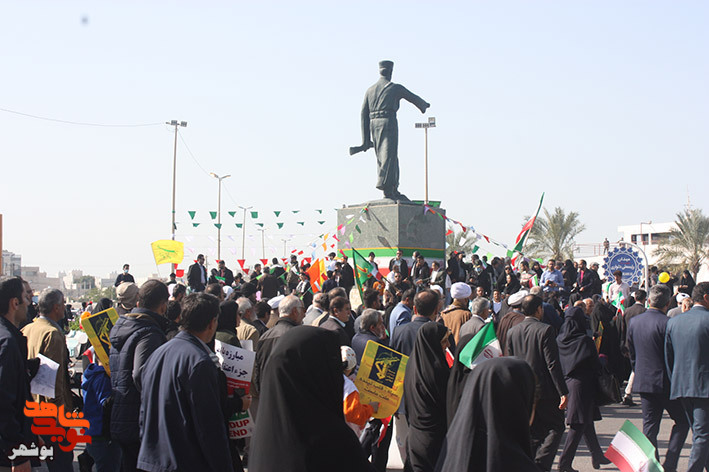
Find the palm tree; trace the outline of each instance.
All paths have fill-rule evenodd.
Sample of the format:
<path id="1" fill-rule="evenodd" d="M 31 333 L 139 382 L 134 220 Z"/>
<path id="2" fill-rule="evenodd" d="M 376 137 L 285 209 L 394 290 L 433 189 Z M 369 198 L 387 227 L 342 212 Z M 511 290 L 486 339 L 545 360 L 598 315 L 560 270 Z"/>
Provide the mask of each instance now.
<path id="1" fill-rule="evenodd" d="M 453 229 L 453 233 L 446 236 L 446 242 L 448 245 L 447 249 L 448 253 L 455 252 L 453 251 L 459 252 L 472 253 L 472 250 L 477 240 L 475 237 L 469 237 L 473 233 L 470 231 L 463 232 L 462 229 Z"/>
<path id="2" fill-rule="evenodd" d="M 537 218 L 530 234 L 525 253 L 539 256 L 552 257 L 558 260 L 573 259 L 573 252 L 574 238 L 586 228 L 579 219 L 579 213 L 571 211 L 567 214 L 562 208 L 556 207 L 551 215 L 545 208 L 543 216 Z M 525 222 L 530 218 L 525 217 Z"/>
<path id="3" fill-rule="evenodd" d="M 655 254 L 658 258 L 658 264 L 671 266 L 672 268 L 687 269 L 692 273 L 695 280 L 703 261 L 709 257 L 709 217 L 705 216 L 701 210 L 688 208 L 683 212 L 677 214 L 676 227 L 671 229 L 669 233 L 669 238 L 660 242 Z"/>

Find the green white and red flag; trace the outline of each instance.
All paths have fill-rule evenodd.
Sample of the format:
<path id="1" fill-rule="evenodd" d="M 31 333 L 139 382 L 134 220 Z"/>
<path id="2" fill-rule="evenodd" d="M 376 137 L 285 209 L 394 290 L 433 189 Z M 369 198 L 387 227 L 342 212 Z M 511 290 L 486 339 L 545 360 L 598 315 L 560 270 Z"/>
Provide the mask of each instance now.
<path id="1" fill-rule="evenodd" d="M 540 285 L 539 276 L 535 274 L 530 280 L 531 287 L 536 287 Z"/>
<path id="2" fill-rule="evenodd" d="M 534 217 L 527 221 L 520 232 L 515 241 L 515 245 L 512 251 L 521 253 L 525 242 L 528 236 L 532 229 L 542 205 L 544 196 L 543 192 L 537 210 Z"/>
<path id="3" fill-rule="evenodd" d="M 617 466 L 621 472 L 664 472 L 663 468 L 656 459 L 656 449 L 643 433 L 627 419 L 620 430 L 615 436 L 604 456 Z"/>
<path id="4" fill-rule="evenodd" d="M 624 304 L 625 302 L 625 298 L 621 290 L 619 292 L 616 297 L 612 302 L 611 300 L 611 304 L 616 307 L 618 311 L 622 314 L 624 314 L 625 310 Z"/>
<path id="5" fill-rule="evenodd" d="M 494 324 L 490 322 L 485 324 L 483 328 L 468 342 L 459 355 L 460 362 L 465 366 L 471 369 L 477 364 L 486 360 L 497 357 L 501 357 L 502 353 L 500 345 L 495 333 Z"/>

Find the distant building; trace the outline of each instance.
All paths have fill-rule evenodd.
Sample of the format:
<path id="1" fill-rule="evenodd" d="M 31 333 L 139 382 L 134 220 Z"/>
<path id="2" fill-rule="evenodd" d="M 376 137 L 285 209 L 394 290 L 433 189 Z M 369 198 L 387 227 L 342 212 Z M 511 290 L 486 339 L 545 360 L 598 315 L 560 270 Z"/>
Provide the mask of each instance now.
<path id="1" fill-rule="evenodd" d="M 6 250 L 2 250 L 2 275 L 7 276 L 21 276 L 21 255 L 17 254 L 11 252 Z"/>
<path id="2" fill-rule="evenodd" d="M 41 272 L 37 266 L 21 267 L 21 277 L 29 283 L 34 292 L 40 292 L 45 289 L 48 288 L 56 289 L 64 291 L 65 289 L 64 284 L 62 279 L 58 277 L 47 277 L 46 272 Z"/>

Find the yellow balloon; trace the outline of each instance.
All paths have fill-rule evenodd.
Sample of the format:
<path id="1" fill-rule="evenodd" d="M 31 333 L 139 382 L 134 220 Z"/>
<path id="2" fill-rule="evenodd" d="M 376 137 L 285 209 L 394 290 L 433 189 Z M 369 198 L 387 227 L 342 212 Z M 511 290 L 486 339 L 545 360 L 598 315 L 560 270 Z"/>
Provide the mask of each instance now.
<path id="1" fill-rule="evenodd" d="M 662 272 L 659 276 L 658 279 L 660 283 L 667 283 L 670 279 L 670 275 L 666 272 Z"/>

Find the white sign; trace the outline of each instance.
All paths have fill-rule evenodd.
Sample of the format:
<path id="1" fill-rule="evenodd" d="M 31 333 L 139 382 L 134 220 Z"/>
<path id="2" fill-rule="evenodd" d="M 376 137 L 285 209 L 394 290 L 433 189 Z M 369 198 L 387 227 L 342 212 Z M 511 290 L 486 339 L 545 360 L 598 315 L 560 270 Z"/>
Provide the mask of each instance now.
<path id="1" fill-rule="evenodd" d="M 31 393 L 44 396 L 50 398 L 55 398 L 55 388 L 59 364 L 41 354 L 37 354 L 40 361 L 40 365 L 36 375 L 31 382 Z"/>
<path id="2" fill-rule="evenodd" d="M 223 371 L 227 378 L 228 393 L 231 394 L 238 389 L 243 390 L 247 395 L 249 392 L 255 357 L 255 353 L 246 349 L 238 348 L 222 342 L 215 340 L 215 352 L 220 362 Z M 252 435 L 254 426 L 253 422 L 248 411 L 235 414 L 229 420 L 229 439 L 236 439 L 248 437 Z"/>

